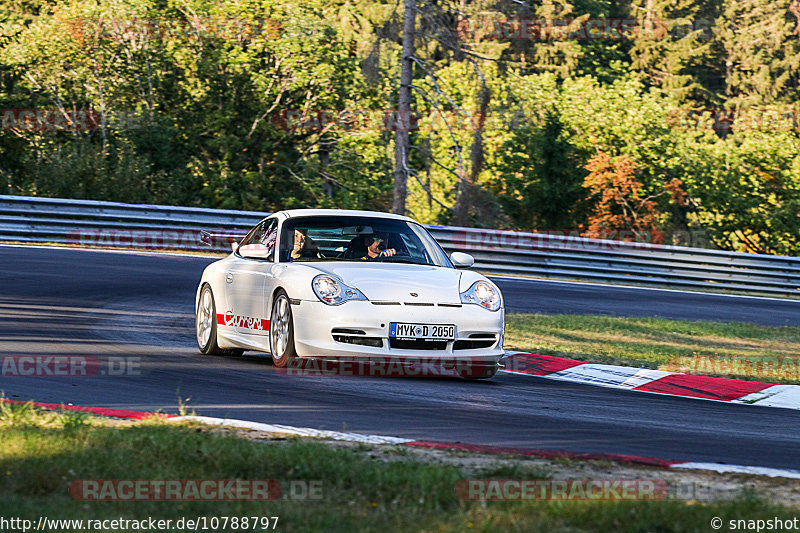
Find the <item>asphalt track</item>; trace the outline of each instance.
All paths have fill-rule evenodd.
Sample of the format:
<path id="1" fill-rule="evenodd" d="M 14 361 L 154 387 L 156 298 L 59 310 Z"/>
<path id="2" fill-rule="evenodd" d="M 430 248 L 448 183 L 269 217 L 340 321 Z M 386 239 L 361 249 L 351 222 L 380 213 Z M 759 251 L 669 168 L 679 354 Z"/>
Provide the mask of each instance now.
<path id="1" fill-rule="evenodd" d="M 134 375 L 0 377 L 0 388 L 8 398 L 136 410 L 177 412 L 179 397 L 199 414 L 339 431 L 343 430 L 429 440 L 582 452 L 631 454 L 683 461 L 715 462 L 782 468 L 800 469 L 800 411 L 730 404 L 617 390 L 501 373 L 489 382 L 474 382 L 446 379 L 287 376 L 276 371 L 264 357 L 209 357 L 198 354 L 193 339 L 193 296 L 201 271 L 211 258 L 134 254 L 28 247 L 0 247 L 0 355 L 73 355 L 126 358 L 141 366 Z M 763 324 L 800 324 L 800 302 L 523 280 L 500 280 L 510 311 L 575 312 L 627 315 L 655 315 L 688 319 L 744 320 Z"/>

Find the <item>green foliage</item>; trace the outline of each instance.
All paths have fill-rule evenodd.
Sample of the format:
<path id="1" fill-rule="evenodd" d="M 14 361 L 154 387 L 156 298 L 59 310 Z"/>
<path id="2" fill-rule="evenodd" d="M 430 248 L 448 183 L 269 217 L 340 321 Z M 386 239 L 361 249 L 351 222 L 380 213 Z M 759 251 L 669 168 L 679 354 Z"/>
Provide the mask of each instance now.
<path id="1" fill-rule="evenodd" d="M 551 111 L 547 113 L 542 126 L 537 128 L 525 124 L 514 130 L 511 139 L 501 147 L 497 165 L 497 179 L 491 184 L 504 209 L 517 227 L 544 230 L 571 230 L 584 222 L 586 194 L 582 186 L 585 174 L 575 148 L 564 135 L 564 128 L 558 115 Z"/>
<path id="2" fill-rule="evenodd" d="M 538 2 L 421 2 L 415 57 L 414 97 L 418 120 L 413 126 L 408 213 L 425 223 L 452 223 L 455 217 L 483 227 L 587 230 L 601 213 L 602 185 L 583 187 L 587 164 L 600 154 L 630 161 L 639 201 L 648 202 L 649 225 L 669 242 L 684 244 L 687 232 L 706 232 L 711 244 L 728 249 L 796 255 L 800 247 L 797 85 L 800 79 L 800 5 L 794 0 L 561 0 Z M 9 0 L 0 7 L 0 109 L 56 110 L 59 116 L 86 110 L 97 118 L 91 127 L 60 131 L 4 125 L 0 132 L 0 182 L 8 193 L 270 211 L 298 207 L 390 209 L 392 200 L 394 120 L 386 120 L 396 103 L 402 6 L 385 0 L 282 2 L 275 0 L 61 0 Z M 567 20 L 573 30 L 586 20 L 636 19 L 641 24 L 638 35 L 587 40 L 551 30 L 546 40 L 497 37 L 499 22 L 542 18 Z M 747 123 L 744 117 L 766 110 L 791 118 L 791 127 Z M 732 130 L 714 130 L 703 108 L 734 116 Z"/>
<path id="3" fill-rule="evenodd" d="M 687 179 L 688 193 L 696 199 L 698 205 L 694 215 L 702 226 L 707 229 L 713 242 L 721 248 L 763 253 L 790 255 L 800 254 L 800 158 L 800 140 L 794 133 L 753 130 L 746 130 L 711 143 L 696 145 L 691 162 L 693 171 Z"/>

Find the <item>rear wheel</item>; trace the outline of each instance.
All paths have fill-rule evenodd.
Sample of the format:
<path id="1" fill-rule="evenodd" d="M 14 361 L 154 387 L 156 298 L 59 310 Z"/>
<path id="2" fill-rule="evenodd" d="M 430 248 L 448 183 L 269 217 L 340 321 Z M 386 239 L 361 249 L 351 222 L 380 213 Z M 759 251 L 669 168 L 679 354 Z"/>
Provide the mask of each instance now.
<path id="1" fill-rule="evenodd" d="M 296 355 L 294 343 L 293 326 L 293 320 L 290 301 L 287 295 L 283 290 L 279 290 L 274 297 L 270 319 L 270 349 L 274 366 L 280 368 L 285 368 L 290 360 Z"/>
<path id="2" fill-rule="evenodd" d="M 209 285 L 205 284 L 202 289 L 198 303 L 196 314 L 196 340 L 201 353 L 208 355 L 241 355 L 244 351 L 240 349 L 223 349 L 218 347 L 217 340 L 217 317 L 213 293 Z"/>

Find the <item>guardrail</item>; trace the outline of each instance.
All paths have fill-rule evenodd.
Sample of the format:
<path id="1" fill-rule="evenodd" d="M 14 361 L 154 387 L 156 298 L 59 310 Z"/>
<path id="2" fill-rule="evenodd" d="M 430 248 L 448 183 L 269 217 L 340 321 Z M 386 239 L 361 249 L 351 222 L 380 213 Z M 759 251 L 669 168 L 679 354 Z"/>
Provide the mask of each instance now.
<path id="1" fill-rule="evenodd" d="M 766 294 L 800 297 L 800 258 L 728 252 L 715 250 L 531 233 L 439 226 L 426 226 L 447 252 L 462 251 L 475 256 L 475 269 L 495 275 L 513 275 L 692 288 L 719 289 L 748 294 Z M 23 242 L 52 242 L 80 246 L 97 246 L 121 248 L 230 251 L 230 241 L 238 239 L 267 213 L 195 208 L 0 195 L 0 240 Z"/>

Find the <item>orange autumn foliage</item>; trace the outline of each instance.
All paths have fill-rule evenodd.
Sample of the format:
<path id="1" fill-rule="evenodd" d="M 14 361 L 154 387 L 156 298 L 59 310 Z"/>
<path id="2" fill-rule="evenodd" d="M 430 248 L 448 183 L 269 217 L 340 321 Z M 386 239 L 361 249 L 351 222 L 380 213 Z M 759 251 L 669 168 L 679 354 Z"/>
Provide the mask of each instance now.
<path id="1" fill-rule="evenodd" d="M 626 232 L 632 233 L 636 240 L 658 243 L 664 243 L 664 233 L 658 229 L 659 215 L 653 195 L 642 198 L 642 183 L 636 179 L 636 164 L 630 156 L 622 155 L 613 158 L 607 154 L 601 152 L 590 159 L 585 168 L 589 171 L 583 186 L 588 188 L 597 199 L 593 211 L 590 215 L 586 237 L 603 238 L 609 235 L 617 235 Z M 676 202 L 685 201 L 679 179 L 669 183 L 668 191 Z"/>

